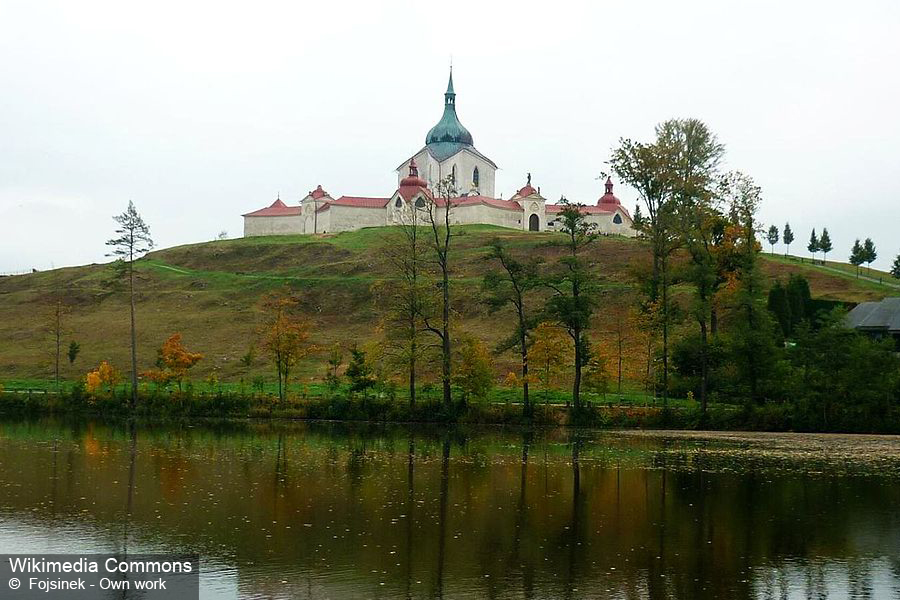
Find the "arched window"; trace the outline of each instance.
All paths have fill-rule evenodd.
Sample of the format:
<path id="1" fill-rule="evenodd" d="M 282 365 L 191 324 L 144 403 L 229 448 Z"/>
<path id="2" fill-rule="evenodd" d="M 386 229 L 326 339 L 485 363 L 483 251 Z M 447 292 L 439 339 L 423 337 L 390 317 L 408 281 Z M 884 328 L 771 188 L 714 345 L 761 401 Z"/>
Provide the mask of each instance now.
<path id="1" fill-rule="evenodd" d="M 621 214 L 616 213 L 613 218 L 613 223 L 617 224 L 621 224 L 622 223 L 622 219 L 620 215 Z"/>
<path id="2" fill-rule="evenodd" d="M 395 207 L 399 208 L 402 207 L 402 199 L 399 197 L 398 197 L 395 202 Z"/>
<path id="3" fill-rule="evenodd" d="M 477 166 L 476 166 L 473 171 L 472 179 L 473 183 L 473 185 L 477 188 L 479 185 L 479 171 Z"/>
<path id="4" fill-rule="evenodd" d="M 457 169 L 455 163 L 452 167 L 452 183 L 454 187 L 455 187 L 457 180 Z"/>
<path id="5" fill-rule="evenodd" d="M 424 208 L 425 206 L 425 202 L 423 198 L 419 197 L 415 202 L 415 206 L 418 208 Z"/>

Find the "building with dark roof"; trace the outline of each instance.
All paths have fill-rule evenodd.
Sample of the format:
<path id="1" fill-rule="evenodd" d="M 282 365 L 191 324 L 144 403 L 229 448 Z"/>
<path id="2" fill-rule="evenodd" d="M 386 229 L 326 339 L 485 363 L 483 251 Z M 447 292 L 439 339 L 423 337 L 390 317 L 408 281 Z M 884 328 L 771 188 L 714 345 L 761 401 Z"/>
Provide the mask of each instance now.
<path id="1" fill-rule="evenodd" d="M 859 304 L 848 313 L 846 317 L 847 325 L 859 331 L 878 338 L 889 336 L 894 337 L 900 349 L 900 297 L 884 298 L 879 302 L 864 302 Z"/>

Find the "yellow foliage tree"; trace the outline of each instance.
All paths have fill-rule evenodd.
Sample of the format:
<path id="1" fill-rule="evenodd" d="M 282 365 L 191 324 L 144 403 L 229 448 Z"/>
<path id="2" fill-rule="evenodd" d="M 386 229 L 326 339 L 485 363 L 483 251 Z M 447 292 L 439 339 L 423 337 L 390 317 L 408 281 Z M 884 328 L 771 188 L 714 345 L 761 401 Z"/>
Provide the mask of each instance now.
<path id="1" fill-rule="evenodd" d="M 158 384 L 165 385 L 171 382 L 177 382 L 180 389 L 189 369 L 195 365 L 203 358 L 203 354 L 188 352 L 182 342 L 182 337 L 180 333 L 173 333 L 164 343 L 158 351 L 157 368 L 142 374 Z"/>
<path id="2" fill-rule="evenodd" d="M 97 369 L 86 374 L 85 379 L 85 386 L 88 392 L 93 395 L 105 387 L 107 391 L 111 393 L 116 384 L 121 380 L 121 375 L 108 361 L 102 361 Z"/>
<path id="3" fill-rule="evenodd" d="M 557 381 L 563 370 L 570 364 L 572 359 L 569 350 L 571 345 L 564 331 L 552 323 L 543 322 L 534 329 L 532 337 L 533 342 L 529 352 L 529 359 L 535 367 L 535 372 L 545 391 L 545 401 L 549 400 L 547 393 Z"/>
<path id="4" fill-rule="evenodd" d="M 493 378 L 492 361 L 489 349 L 482 341 L 471 337 L 463 338 L 459 346 L 457 359 L 454 369 L 454 381 L 462 391 L 465 402 L 471 397 L 485 399 L 493 386 Z"/>
<path id="5" fill-rule="evenodd" d="M 313 351 L 315 347 L 309 344 L 308 322 L 291 314 L 297 303 L 296 299 L 287 295 L 274 294 L 265 298 L 263 306 L 269 317 L 268 323 L 262 328 L 263 348 L 271 358 L 276 368 L 280 401 L 284 401 L 290 373 L 297 363 Z"/>

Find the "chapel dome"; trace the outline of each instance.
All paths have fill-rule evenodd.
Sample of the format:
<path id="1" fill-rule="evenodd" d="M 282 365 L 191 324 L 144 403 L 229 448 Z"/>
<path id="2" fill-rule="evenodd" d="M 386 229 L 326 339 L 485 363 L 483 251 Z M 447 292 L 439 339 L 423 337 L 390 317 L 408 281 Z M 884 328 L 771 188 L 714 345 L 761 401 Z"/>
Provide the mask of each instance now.
<path id="1" fill-rule="evenodd" d="M 473 146 L 473 138 L 471 134 L 460 122 L 457 116 L 455 106 L 455 95 L 451 71 L 445 97 L 444 111 L 440 120 L 428 133 L 426 137 L 426 145 L 430 146 L 434 145 L 451 144 Z"/>
<path id="2" fill-rule="evenodd" d="M 597 205 L 621 205 L 620 201 L 613 193 L 613 184 L 610 177 L 608 177 L 605 186 L 605 193 L 598 201 Z"/>
<path id="3" fill-rule="evenodd" d="M 426 187 L 426 182 L 418 176 L 418 170 L 414 158 L 409 161 L 409 175 L 400 181 L 401 188 L 410 187 Z"/>

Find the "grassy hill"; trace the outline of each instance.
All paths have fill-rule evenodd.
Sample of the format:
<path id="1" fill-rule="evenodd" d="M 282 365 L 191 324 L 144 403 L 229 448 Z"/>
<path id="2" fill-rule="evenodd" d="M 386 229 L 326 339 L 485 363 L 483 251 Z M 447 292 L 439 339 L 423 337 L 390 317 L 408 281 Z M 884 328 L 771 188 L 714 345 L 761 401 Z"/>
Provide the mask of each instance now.
<path id="1" fill-rule="evenodd" d="M 138 320 L 139 368 L 150 368 L 160 345 L 172 332 L 181 332 L 188 348 L 206 354 L 193 375 L 198 379 L 214 371 L 222 381 L 269 374 L 270 369 L 261 356 L 248 368 L 239 359 L 255 341 L 262 316 L 258 303 L 265 293 L 288 287 L 300 298 L 302 309 L 313 324 L 313 341 L 324 349 L 337 342 L 347 344 L 377 341 L 378 310 L 376 288 L 395 279 L 381 249 L 393 231 L 386 227 L 332 235 L 261 237 L 194 244 L 156 251 L 138 262 Z M 46 379 L 52 376 L 53 344 L 48 329 L 57 294 L 69 308 L 64 345 L 74 338 L 83 348 L 73 368 L 64 360 L 63 377 L 75 379 L 104 359 L 123 369 L 129 361 L 127 297 L 118 290 L 110 265 L 94 265 L 0 278 L 0 381 L 18 379 Z M 483 260 L 490 240 L 500 236 L 518 253 L 540 255 L 551 263 L 561 250 L 554 243 L 561 234 L 520 232 L 488 226 L 459 227 L 459 236 L 453 240 L 455 319 L 460 329 L 493 344 L 510 332 L 511 314 L 490 315 L 479 298 L 481 277 L 489 267 Z M 622 315 L 612 308 L 632 305 L 636 294 L 636 272 L 649 268 L 649 252 L 643 241 L 605 236 L 590 250 L 590 258 L 601 278 L 600 307 L 592 336 L 602 344 Z M 855 271 L 816 267 L 796 260 L 767 256 L 763 266 L 769 278 L 784 277 L 793 272 L 802 273 L 810 280 L 813 296 L 850 302 L 878 299 L 895 292 L 894 287 L 855 278 Z M 304 377 L 320 377 L 324 372 L 322 354 L 310 358 L 299 370 Z M 514 356 L 497 358 L 498 376 L 515 368 Z M 640 369 L 626 365 L 626 373 Z"/>

